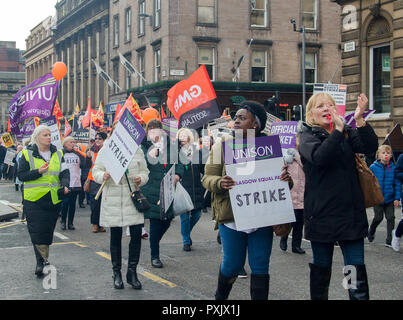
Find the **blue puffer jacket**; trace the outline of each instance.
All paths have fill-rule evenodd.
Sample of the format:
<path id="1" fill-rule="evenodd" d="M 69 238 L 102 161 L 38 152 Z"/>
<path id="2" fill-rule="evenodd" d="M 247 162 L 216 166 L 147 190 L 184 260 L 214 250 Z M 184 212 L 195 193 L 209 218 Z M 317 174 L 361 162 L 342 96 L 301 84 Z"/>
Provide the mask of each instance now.
<path id="1" fill-rule="evenodd" d="M 387 204 L 392 202 L 395 200 L 400 200 L 401 196 L 401 181 L 397 177 L 395 173 L 395 167 L 394 163 L 390 163 L 389 166 L 385 166 L 377 159 L 370 167 L 370 169 L 378 179 L 385 201 L 383 204 Z"/>

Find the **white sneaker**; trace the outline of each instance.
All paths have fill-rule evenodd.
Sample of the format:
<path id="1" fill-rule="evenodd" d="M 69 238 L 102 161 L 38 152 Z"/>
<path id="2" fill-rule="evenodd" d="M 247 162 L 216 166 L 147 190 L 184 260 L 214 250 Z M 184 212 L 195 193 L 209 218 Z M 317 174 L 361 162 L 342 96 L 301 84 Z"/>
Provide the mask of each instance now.
<path id="1" fill-rule="evenodd" d="M 400 245 L 401 237 L 396 237 L 395 232 L 397 230 L 393 230 L 392 233 L 392 240 L 391 244 L 394 251 L 398 252 L 400 249 Z"/>
<path id="2" fill-rule="evenodd" d="M 126 236 L 130 236 L 130 229 L 128 226 L 126 229 Z"/>

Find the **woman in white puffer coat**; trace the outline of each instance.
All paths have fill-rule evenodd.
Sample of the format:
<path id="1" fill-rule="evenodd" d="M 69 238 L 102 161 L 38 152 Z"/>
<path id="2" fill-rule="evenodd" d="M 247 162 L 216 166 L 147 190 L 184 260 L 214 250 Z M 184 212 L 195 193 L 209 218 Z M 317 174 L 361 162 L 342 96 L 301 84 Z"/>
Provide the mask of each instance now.
<path id="1" fill-rule="evenodd" d="M 126 275 L 127 283 L 131 285 L 135 289 L 141 289 L 141 284 L 138 279 L 136 270 L 140 255 L 141 247 L 141 237 L 142 227 L 144 223 L 144 217 L 143 213 L 138 212 L 133 203 L 130 196 L 130 191 L 124 174 L 120 182 L 116 185 L 107 171 L 102 160 L 106 147 L 100 150 L 93 169 L 93 176 L 95 181 L 100 184 L 106 181 L 102 194 L 102 198 L 100 216 L 100 225 L 111 228 L 110 243 L 111 258 L 113 270 L 114 288 L 119 289 L 124 289 L 121 272 L 121 243 L 123 227 L 129 226 L 131 239 L 129 245 L 128 271 Z M 126 172 L 128 178 L 131 185 L 131 189 L 135 191 L 135 184 L 140 187 L 147 183 L 149 173 L 143 151 L 139 147 L 130 163 Z M 104 144 L 107 145 L 107 140 Z"/>

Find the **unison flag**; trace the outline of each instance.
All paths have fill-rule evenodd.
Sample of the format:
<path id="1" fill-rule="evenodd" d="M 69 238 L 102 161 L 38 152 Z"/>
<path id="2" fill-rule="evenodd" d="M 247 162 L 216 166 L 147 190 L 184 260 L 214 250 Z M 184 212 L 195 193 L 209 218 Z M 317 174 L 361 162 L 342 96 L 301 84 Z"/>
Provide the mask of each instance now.
<path id="1" fill-rule="evenodd" d="M 11 102 L 9 110 L 10 124 L 11 132 L 15 134 L 21 134 L 21 129 L 20 127 L 27 118 L 34 117 L 38 117 L 42 119 L 49 117 L 52 113 L 58 89 L 58 83 L 50 72 L 49 73 L 44 76 L 34 81 L 29 85 L 19 90 Z"/>
<path id="2" fill-rule="evenodd" d="M 189 78 L 178 83 L 168 91 L 168 95 L 167 104 L 170 111 L 179 122 L 180 127 L 187 127 L 192 129 L 196 129 L 213 120 L 220 117 L 220 114 L 215 92 L 206 69 L 204 65 L 203 65 L 193 73 Z"/>

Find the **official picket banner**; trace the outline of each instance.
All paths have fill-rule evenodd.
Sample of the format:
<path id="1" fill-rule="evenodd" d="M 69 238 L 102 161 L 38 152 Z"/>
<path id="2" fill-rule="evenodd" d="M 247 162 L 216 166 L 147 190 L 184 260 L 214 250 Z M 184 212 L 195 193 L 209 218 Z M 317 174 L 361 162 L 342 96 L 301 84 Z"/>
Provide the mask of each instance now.
<path id="1" fill-rule="evenodd" d="M 20 134 L 21 126 L 26 118 L 37 117 L 43 119 L 51 116 L 57 95 L 58 91 L 58 83 L 51 73 L 49 73 L 37 79 L 27 86 L 19 90 L 12 100 L 9 108 L 10 126 L 11 132 L 17 135 Z"/>
<path id="2" fill-rule="evenodd" d="M 175 139 L 176 141 L 176 137 L 178 129 L 178 120 L 177 120 L 173 117 L 169 117 L 165 118 L 161 118 L 163 119 L 161 121 L 163 130 L 169 135 L 171 139 Z"/>
<path id="3" fill-rule="evenodd" d="M 201 127 L 205 124 L 221 116 L 218 106 L 217 98 L 209 77 L 206 67 L 202 64 L 188 79 L 180 81 L 167 92 L 167 106 L 174 116 L 179 122 L 179 127 L 186 127 L 192 129 L 196 129 Z"/>
<path id="4" fill-rule="evenodd" d="M 160 184 L 160 213 L 161 219 L 164 219 L 167 212 L 172 203 L 174 198 L 175 188 L 174 182 L 175 178 L 175 165 L 173 165 L 170 169 L 166 174 Z"/>
<path id="5" fill-rule="evenodd" d="M 323 92 L 330 94 L 335 101 L 339 114 L 340 115 L 344 117 L 345 115 L 346 107 L 346 103 L 347 85 L 338 84 L 320 83 L 315 83 L 314 86 L 313 90 L 313 94 L 315 94 Z"/>
<path id="6" fill-rule="evenodd" d="M 276 122 L 271 125 L 271 135 L 278 135 L 280 140 L 281 147 L 284 155 L 284 150 L 286 150 L 291 148 L 295 148 L 298 122 L 296 121 L 282 121 L 280 122 Z"/>
<path id="7" fill-rule="evenodd" d="M 8 148 L 9 148 L 14 145 L 14 142 L 11 135 L 8 133 L 6 133 L 2 135 L 1 138 L 5 147 Z"/>
<path id="8" fill-rule="evenodd" d="M 276 135 L 272 136 L 257 137 L 253 140 L 225 140 L 223 143 L 226 173 L 236 181 L 236 184 L 229 192 L 236 228 L 240 231 L 256 228 L 281 224 L 295 221 L 295 217 L 288 182 L 280 181 L 281 169 L 284 163 L 279 137 Z"/>
<path id="9" fill-rule="evenodd" d="M 51 132 L 51 143 L 58 149 L 62 149 L 63 147 L 60 132 L 57 121 L 56 116 L 50 116 L 50 117 L 40 120 L 39 123 L 48 126 Z"/>
<path id="10" fill-rule="evenodd" d="M 117 124 L 111 136 L 105 142 L 103 148 L 103 152 L 99 154 L 106 169 L 110 174 L 115 184 L 118 184 L 128 167 L 142 141 L 146 134 L 144 130 L 129 110 L 125 110 Z"/>
<path id="11" fill-rule="evenodd" d="M 10 166 L 14 166 L 13 159 L 15 158 L 16 152 L 15 150 L 11 149 L 7 149 L 6 154 L 4 159 L 4 163 Z"/>

